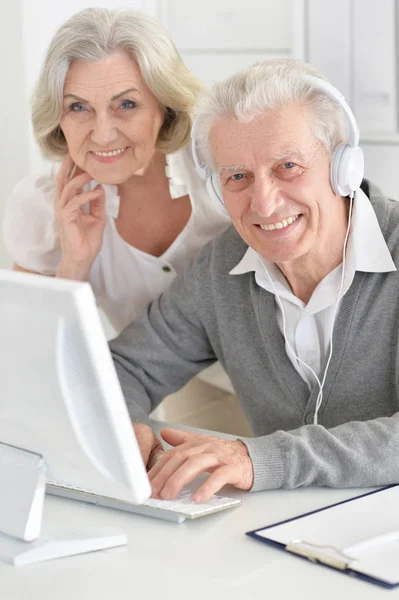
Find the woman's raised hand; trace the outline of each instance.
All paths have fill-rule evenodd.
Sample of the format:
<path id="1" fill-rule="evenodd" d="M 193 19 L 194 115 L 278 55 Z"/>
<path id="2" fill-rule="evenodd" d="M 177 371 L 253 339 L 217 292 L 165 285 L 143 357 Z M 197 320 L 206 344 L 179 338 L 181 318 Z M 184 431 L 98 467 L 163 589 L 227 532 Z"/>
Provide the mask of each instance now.
<path id="1" fill-rule="evenodd" d="M 84 186 L 93 180 L 92 176 L 76 167 L 69 154 L 63 162 L 56 179 L 57 197 L 55 211 L 61 246 L 62 256 L 56 275 L 60 277 L 82 280 L 87 280 L 93 263 L 101 248 L 105 224 L 105 193 L 103 188 L 100 184 L 90 191 L 83 191 Z M 88 211 L 84 210 L 84 205 L 88 205 Z"/>

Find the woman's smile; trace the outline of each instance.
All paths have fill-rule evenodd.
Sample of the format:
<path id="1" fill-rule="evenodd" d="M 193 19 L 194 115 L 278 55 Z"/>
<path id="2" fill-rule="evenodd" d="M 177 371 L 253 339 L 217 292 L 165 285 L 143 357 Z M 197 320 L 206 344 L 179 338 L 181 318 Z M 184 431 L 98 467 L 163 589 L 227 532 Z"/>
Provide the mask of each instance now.
<path id="1" fill-rule="evenodd" d="M 113 163 L 119 160 L 125 156 L 129 149 L 129 145 L 125 147 L 109 150 L 94 151 L 90 151 L 89 153 L 93 159 L 98 161 L 102 163 Z"/>

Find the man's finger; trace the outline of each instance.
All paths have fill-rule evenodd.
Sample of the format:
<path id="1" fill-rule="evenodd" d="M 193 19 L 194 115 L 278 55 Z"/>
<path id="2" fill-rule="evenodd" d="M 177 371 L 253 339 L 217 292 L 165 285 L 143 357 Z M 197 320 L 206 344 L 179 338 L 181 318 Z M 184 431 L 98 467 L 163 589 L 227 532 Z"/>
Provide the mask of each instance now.
<path id="1" fill-rule="evenodd" d="M 198 489 L 193 495 L 192 497 L 195 502 L 204 502 L 208 500 L 222 488 L 227 484 L 235 484 L 234 471 L 230 466 L 222 466 L 216 469 Z"/>
<path id="2" fill-rule="evenodd" d="M 164 486 L 168 484 L 169 479 L 175 476 L 176 472 L 184 465 L 192 465 L 192 458 L 201 466 L 202 457 L 214 455 L 209 453 L 204 453 L 204 446 L 200 445 L 194 445 L 192 446 L 185 446 L 183 450 L 170 450 L 165 453 L 164 459 L 159 461 L 150 472 L 149 475 L 153 491 L 154 497 L 160 493 Z"/>
<path id="3" fill-rule="evenodd" d="M 219 466 L 219 458 L 214 454 L 201 453 L 188 458 L 172 473 L 162 485 L 162 487 L 159 487 L 159 482 L 156 483 L 152 482 L 153 494 L 167 500 L 175 498 L 181 492 L 183 488 L 189 484 L 199 475 L 211 471 Z"/>
<path id="4" fill-rule="evenodd" d="M 137 442 L 139 446 L 145 466 L 148 461 L 152 450 L 156 447 L 154 440 L 156 439 L 153 432 L 149 426 L 145 424 L 134 424 L 134 430 Z"/>
<path id="5" fill-rule="evenodd" d="M 160 464 L 159 462 L 161 458 L 165 455 L 165 451 L 162 449 L 158 449 L 153 451 L 152 451 L 149 457 L 147 464 L 147 469 L 148 471 L 152 470 L 155 466 L 155 465 Z"/>
<path id="6" fill-rule="evenodd" d="M 194 439 L 202 437 L 197 434 L 188 431 L 178 430 L 171 428 L 166 427 L 162 429 L 160 433 L 165 442 L 172 446 L 177 446 L 190 441 L 194 440 Z"/>
<path id="7" fill-rule="evenodd" d="M 158 462 L 149 473 L 149 478 L 153 486 L 153 490 L 157 491 L 161 489 L 167 480 L 180 466 L 188 458 L 189 454 L 177 452 L 167 451 L 163 459 Z"/>

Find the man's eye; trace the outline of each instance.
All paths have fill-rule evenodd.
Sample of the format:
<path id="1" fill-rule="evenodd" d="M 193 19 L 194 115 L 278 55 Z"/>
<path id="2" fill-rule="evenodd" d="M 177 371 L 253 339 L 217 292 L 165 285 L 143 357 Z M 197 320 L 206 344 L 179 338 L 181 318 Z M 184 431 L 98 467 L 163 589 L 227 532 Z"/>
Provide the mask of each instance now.
<path id="1" fill-rule="evenodd" d="M 297 165 L 293 162 L 287 162 L 282 165 L 283 167 L 283 169 L 291 169 Z"/>
<path id="2" fill-rule="evenodd" d="M 126 100 L 121 103 L 121 108 L 126 109 L 131 109 L 136 107 L 136 102 L 130 100 Z"/>
<path id="3" fill-rule="evenodd" d="M 83 112 L 85 109 L 84 105 L 80 103 L 74 103 L 70 106 L 70 110 L 73 112 Z"/>
<path id="4" fill-rule="evenodd" d="M 241 173 L 236 173 L 238 174 L 234 174 L 229 178 L 234 181 L 239 181 L 239 180 L 243 179 L 244 175 Z"/>

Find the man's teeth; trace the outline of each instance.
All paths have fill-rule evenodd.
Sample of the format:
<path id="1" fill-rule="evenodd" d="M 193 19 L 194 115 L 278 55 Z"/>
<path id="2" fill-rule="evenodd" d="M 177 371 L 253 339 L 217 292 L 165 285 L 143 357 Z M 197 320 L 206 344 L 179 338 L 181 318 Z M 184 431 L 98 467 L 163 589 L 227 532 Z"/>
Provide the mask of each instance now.
<path id="1" fill-rule="evenodd" d="M 284 219 L 280 222 L 268 225 L 260 225 L 260 228 L 263 230 L 269 231 L 277 229 L 281 229 L 285 228 L 289 225 L 296 221 L 299 215 L 297 215 L 293 217 L 289 217 L 288 219 Z"/>
<path id="2" fill-rule="evenodd" d="M 123 149 L 119 149 L 107 152 L 99 152 L 93 151 L 93 154 L 100 156 L 106 157 L 115 156 L 121 154 L 123 151 L 124 153 L 125 148 L 121 148 Z"/>

